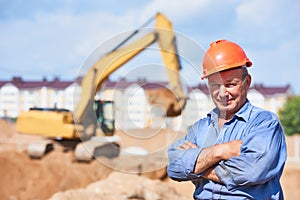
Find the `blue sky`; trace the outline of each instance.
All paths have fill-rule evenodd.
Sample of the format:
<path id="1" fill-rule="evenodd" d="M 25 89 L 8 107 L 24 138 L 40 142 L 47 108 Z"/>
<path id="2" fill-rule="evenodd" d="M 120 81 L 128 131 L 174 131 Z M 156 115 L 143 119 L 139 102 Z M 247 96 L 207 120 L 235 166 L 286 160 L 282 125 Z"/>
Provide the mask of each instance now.
<path id="1" fill-rule="evenodd" d="M 101 49 L 102 53 L 109 50 L 118 38 L 124 37 L 134 29 L 140 26 L 157 12 L 161 12 L 171 20 L 175 31 L 186 40 L 178 41 L 179 48 L 187 62 L 183 61 L 183 73 L 187 82 L 192 84 L 200 81 L 199 75 L 193 72 L 198 66 L 201 70 L 201 57 L 212 41 L 219 39 L 227 39 L 236 42 L 242 46 L 253 63 L 250 72 L 253 76 L 253 82 L 262 83 L 268 86 L 280 86 L 291 84 L 296 94 L 300 94 L 300 83 L 299 79 L 300 69 L 299 63 L 300 53 L 300 1 L 296 0 L 191 0 L 156 0 L 152 1 L 136 0 L 117 1 L 91 0 L 80 1 L 73 0 L 0 0 L 0 79 L 8 80 L 15 76 L 22 76 L 25 80 L 34 79 L 41 79 L 45 76 L 49 79 L 58 76 L 65 81 L 75 78 L 81 69 L 82 65 L 95 49 Z M 158 62 L 159 56 L 152 53 L 141 55 L 138 61 L 128 63 L 128 65 L 140 65 L 144 62 Z M 193 63 L 193 67 L 187 64 L 189 62 Z M 149 61 L 152 55 L 154 61 Z M 120 70 L 119 75 L 125 71 Z"/>

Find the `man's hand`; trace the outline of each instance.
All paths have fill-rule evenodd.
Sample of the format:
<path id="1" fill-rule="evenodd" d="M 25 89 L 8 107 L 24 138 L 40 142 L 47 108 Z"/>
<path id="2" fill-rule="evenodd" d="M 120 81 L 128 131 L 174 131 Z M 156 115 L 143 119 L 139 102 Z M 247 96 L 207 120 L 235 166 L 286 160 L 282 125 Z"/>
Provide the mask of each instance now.
<path id="1" fill-rule="evenodd" d="M 218 176 L 216 174 L 214 169 L 214 165 L 213 167 L 208 168 L 202 176 L 202 178 L 204 178 L 210 180 L 211 180 L 218 183 L 222 183 Z"/>
<path id="2" fill-rule="evenodd" d="M 182 144 L 176 149 L 182 150 L 186 150 L 192 148 L 197 148 L 199 147 L 195 144 L 189 141 L 184 141 L 186 142 Z"/>
<path id="3" fill-rule="evenodd" d="M 240 148 L 242 144 L 242 140 L 234 140 L 229 142 L 218 144 L 202 149 L 197 159 L 196 164 L 194 169 L 194 173 L 200 173 L 204 171 L 206 171 L 204 175 L 203 174 L 203 178 L 209 179 L 218 182 L 220 182 L 219 178 L 216 175 L 214 171 L 214 167 L 216 164 L 222 160 L 228 160 L 233 157 L 241 155 L 240 154 Z M 177 149 L 180 150 L 187 150 L 193 148 L 197 148 L 199 147 L 195 144 L 189 141 L 185 141 L 183 144 L 179 145 Z"/>
<path id="4" fill-rule="evenodd" d="M 222 160 L 228 160 L 233 157 L 241 155 L 240 154 L 240 148 L 242 144 L 242 140 L 234 140 L 229 142 L 218 144 L 202 149 L 197 159 L 196 164 L 194 169 L 194 173 L 201 173 L 211 167 L 217 164 Z"/>
<path id="5" fill-rule="evenodd" d="M 214 168 L 217 163 L 222 160 L 228 160 L 233 157 L 241 155 L 240 154 L 240 148 L 242 144 L 242 141 L 240 140 L 234 140 L 232 141 L 220 144 L 215 145 L 213 150 L 211 151 L 215 151 L 214 153 L 216 160 L 220 160 L 212 166 L 207 169 L 206 170 L 202 177 L 216 182 L 221 183 L 221 181 L 214 171 Z"/>

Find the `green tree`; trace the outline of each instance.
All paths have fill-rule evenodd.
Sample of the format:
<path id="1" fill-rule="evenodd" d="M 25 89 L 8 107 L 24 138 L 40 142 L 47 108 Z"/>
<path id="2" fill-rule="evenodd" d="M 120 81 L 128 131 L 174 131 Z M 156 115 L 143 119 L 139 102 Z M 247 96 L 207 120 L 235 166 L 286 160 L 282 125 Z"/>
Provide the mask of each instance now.
<path id="1" fill-rule="evenodd" d="M 297 133 L 300 134 L 300 96 L 289 96 L 283 108 L 279 113 L 279 118 L 284 129 L 286 135 L 292 135 Z"/>

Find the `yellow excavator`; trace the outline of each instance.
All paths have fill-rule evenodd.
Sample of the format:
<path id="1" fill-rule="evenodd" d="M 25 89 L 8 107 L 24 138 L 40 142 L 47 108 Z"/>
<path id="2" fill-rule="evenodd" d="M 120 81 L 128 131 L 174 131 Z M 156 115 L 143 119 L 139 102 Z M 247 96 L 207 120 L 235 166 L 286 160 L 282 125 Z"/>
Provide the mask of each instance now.
<path id="1" fill-rule="evenodd" d="M 33 108 L 26 112 L 21 113 L 18 117 L 17 122 L 17 130 L 19 133 L 39 135 L 49 138 L 44 142 L 34 143 L 28 146 L 28 152 L 31 157 L 40 158 L 53 147 L 52 140 L 59 138 L 66 143 L 68 141 L 74 141 L 75 157 L 79 160 L 88 161 L 97 156 L 115 157 L 119 155 L 118 139 L 114 135 L 114 128 L 103 128 L 104 123 L 99 126 L 99 118 L 102 118 L 102 122 L 110 119 L 113 112 L 113 102 L 109 101 L 95 101 L 94 98 L 97 92 L 100 90 L 103 83 L 111 74 L 152 44 L 156 42 L 158 43 L 162 58 L 167 71 L 170 88 L 166 90 L 172 91 L 172 97 L 168 96 L 169 100 L 167 105 L 160 105 L 165 109 L 167 117 L 179 116 L 186 103 L 186 97 L 182 85 L 179 72 L 181 68 L 176 46 L 176 39 L 171 22 L 162 13 L 157 13 L 155 16 L 156 21 L 154 30 L 131 43 L 126 45 L 128 38 L 110 52 L 106 54 L 92 65 L 84 76 L 81 82 L 81 94 L 78 102 L 73 112 L 63 109 L 59 109 L 53 108 L 49 109 L 41 108 Z M 152 99 L 150 103 L 155 104 L 162 102 L 159 98 L 165 98 L 164 95 L 159 95 Z"/>

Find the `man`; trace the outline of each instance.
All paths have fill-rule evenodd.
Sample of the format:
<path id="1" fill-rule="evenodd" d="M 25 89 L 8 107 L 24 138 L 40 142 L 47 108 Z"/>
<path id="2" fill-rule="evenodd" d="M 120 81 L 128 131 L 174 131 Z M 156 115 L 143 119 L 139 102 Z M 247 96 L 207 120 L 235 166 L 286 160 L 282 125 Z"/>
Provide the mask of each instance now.
<path id="1" fill-rule="evenodd" d="M 270 112 L 254 106 L 247 100 L 247 93 L 251 83 L 251 78 L 247 70 L 252 64 L 241 47 L 235 43 L 225 40 L 219 40 L 212 43 L 206 53 L 203 60 L 203 75 L 202 79 L 207 78 L 211 96 L 216 108 L 211 111 L 206 117 L 196 122 L 189 130 L 186 136 L 171 145 L 168 151 L 169 156 L 168 175 L 173 179 L 179 181 L 192 181 L 195 186 L 194 199 L 254 199 L 258 200 L 275 199 L 283 199 L 283 192 L 279 181 L 283 170 L 286 159 L 286 147 L 284 135 L 282 127 L 276 115 Z"/>

